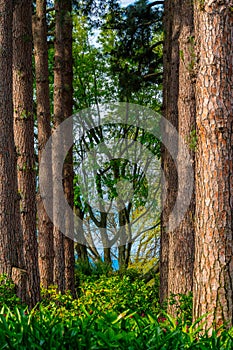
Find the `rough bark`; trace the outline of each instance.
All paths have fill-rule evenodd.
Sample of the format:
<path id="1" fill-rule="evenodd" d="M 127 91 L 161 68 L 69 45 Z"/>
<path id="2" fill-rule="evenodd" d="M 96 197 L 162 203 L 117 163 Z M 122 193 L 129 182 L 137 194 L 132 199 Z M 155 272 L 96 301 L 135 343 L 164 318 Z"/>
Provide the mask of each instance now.
<path id="1" fill-rule="evenodd" d="M 64 22 L 62 10 L 62 1 L 58 0 L 55 3 L 55 39 L 54 48 L 55 52 L 54 57 L 54 128 L 56 129 L 64 120 L 64 103 L 63 99 L 64 81 L 63 70 L 64 72 L 64 49 L 63 32 L 62 27 Z M 65 287 L 65 267 L 64 244 L 64 237 L 63 233 L 59 231 L 59 228 L 54 226 L 53 232 L 54 236 L 54 282 L 60 291 L 64 293 Z M 53 170 L 53 177 L 55 178 L 59 176 L 61 156 L 60 155 L 63 145 L 59 141 L 57 145 L 53 142 L 52 166 Z M 56 182 L 54 182 L 53 191 L 53 217 L 54 221 L 58 222 L 61 215 L 59 189 Z"/>
<path id="2" fill-rule="evenodd" d="M 1 78 L 0 83 L 0 273 L 6 273 L 10 278 L 12 266 L 17 263 L 16 258 L 17 258 L 15 250 L 15 238 L 14 234 L 16 225 L 20 224 L 16 220 L 15 216 L 16 204 L 16 180 L 17 176 L 16 171 L 16 160 L 14 143 L 13 124 L 12 84 L 12 19 L 13 11 L 11 2 L 0 0 L 0 7 L 0 74 Z"/>
<path id="3" fill-rule="evenodd" d="M 191 179 L 189 174 L 190 170 L 187 165 L 183 160 L 186 156 L 185 152 L 189 152 L 191 165 L 194 173 L 194 153 L 196 137 L 195 130 L 195 91 L 194 68 L 195 62 L 193 5 L 190 0 L 181 0 L 176 2 L 178 6 L 173 7 L 173 15 L 176 20 L 179 18 L 179 25 L 176 21 L 176 25 L 179 30 L 177 34 L 179 49 L 179 67 L 178 98 L 177 102 L 178 110 L 178 125 L 180 141 L 178 146 L 177 165 L 179 172 L 178 182 L 179 186 L 179 191 L 185 195 L 185 189 L 193 184 L 189 184 Z M 195 204 L 195 195 L 193 190 L 193 196 L 188 209 L 182 221 L 175 230 L 169 233 L 169 254 L 168 285 L 168 293 L 177 294 L 186 294 L 192 290 L 193 280 L 194 248 L 194 226 Z M 175 313 L 173 307 L 169 305 L 169 313 Z M 182 145 L 183 141 L 186 145 L 186 151 Z M 185 203 L 185 197 L 181 204 Z"/>
<path id="4" fill-rule="evenodd" d="M 66 0 L 64 3 L 64 23 L 63 27 L 64 39 L 64 60 L 65 64 L 64 69 L 64 120 L 72 116 L 73 108 L 73 67 L 72 44 L 72 0 Z M 66 290 L 70 290 L 73 296 L 75 296 L 75 286 L 74 269 L 75 265 L 74 250 L 74 226 L 73 217 L 67 214 L 66 217 L 66 236 L 64 241 L 65 255 L 65 270 Z M 74 205 L 74 198 L 73 183 L 74 179 L 73 160 L 73 151 L 71 147 L 68 153 L 64 165 L 64 191 L 67 201 L 72 209 Z M 73 131 L 71 127 L 67 132 L 69 132 L 69 138 L 72 138 Z"/>
<path id="5" fill-rule="evenodd" d="M 178 101 L 179 81 L 178 77 L 179 71 L 179 46 L 178 41 L 180 30 L 180 20 L 179 3 L 169 0 L 164 3 L 164 22 L 165 40 L 163 56 L 164 71 L 163 76 L 163 116 L 178 130 Z M 162 124 L 162 132 L 163 144 L 161 154 L 162 168 L 164 177 L 162 183 L 162 206 L 163 210 L 161 216 L 161 229 L 160 252 L 160 302 L 162 303 L 168 298 L 168 281 L 169 259 L 169 234 L 173 234 L 169 230 L 169 216 L 174 206 L 177 194 L 177 171 L 173 160 L 167 149 L 164 145 L 169 145 L 170 142 L 175 142 L 166 133 L 164 126 Z M 172 147 L 177 154 L 178 149 L 178 145 L 174 143 Z"/>
<path id="6" fill-rule="evenodd" d="M 233 167 L 232 162 L 233 154 L 233 116 L 232 112 L 233 98 L 232 88 L 233 84 L 233 38 L 232 34 L 233 22 L 232 1 L 227 0 L 223 2 L 216 1 L 209 1 L 195 2 L 195 21 L 197 68 L 196 95 L 197 135 L 196 170 L 196 221 L 194 283 L 194 307 L 193 314 L 195 319 L 208 312 L 206 328 L 211 327 L 212 323 L 218 327 L 225 322 L 232 326 L 233 310 L 232 300 L 233 290 L 232 278 L 233 274 L 233 242 L 232 238 L 233 226 L 233 203 L 232 199 L 233 179 Z"/>
<path id="7" fill-rule="evenodd" d="M 24 302 L 28 301 L 27 300 L 25 297 L 26 293 L 25 292 L 26 287 L 28 282 L 27 271 L 23 269 L 17 267 L 13 267 L 12 270 L 12 275 L 11 277 L 13 282 L 14 282 L 16 290 L 16 295 Z M 21 289 L 23 285 L 25 289 Z"/>
<path id="8" fill-rule="evenodd" d="M 18 189 L 20 197 L 20 217 L 23 234 L 24 252 L 25 265 L 28 277 L 28 284 L 29 298 L 28 303 L 31 308 L 40 300 L 40 283 L 38 263 L 38 247 L 36 233 L 36 190 L 35 173 L 34 150 L 34 128 L 33 105 L 33 86 L 32 63 L 32 3 L 28 0 L 21 0 L 14 3 L 13 22 L 13 91 L 14 113 L 14 126 L 15 142 L 17 154 L 18 184 Z"/>
<path id="9" fill-rule="evenodd" d="M 46 8 L 46 0 L 36 0 L 36 13 L 33 18 L 33 28 L 34 48 L 35 60 L 36 82 L 37 113 L 38 131 L 38 148 L 39 168 L 40 166 L 41 156 L 46 143 L 51 135 L 51 127 L 50 122 L 51 118 L 50 111 L 49 88 L 48 54 L 47 39 Z M 53 261 L 54 257 L 53 244 L 53 225 L 45 210 L 39 191 L 37 197 L 38 229 L 39 266 L 42 286 L 46 288 L 53 284 Z M 50 160 L 43 168 L 43 170 L 48 181 L 52 186 L 52 165 Z M 52 202 L 52 196 L 49 197 L 50 202 Z"/>

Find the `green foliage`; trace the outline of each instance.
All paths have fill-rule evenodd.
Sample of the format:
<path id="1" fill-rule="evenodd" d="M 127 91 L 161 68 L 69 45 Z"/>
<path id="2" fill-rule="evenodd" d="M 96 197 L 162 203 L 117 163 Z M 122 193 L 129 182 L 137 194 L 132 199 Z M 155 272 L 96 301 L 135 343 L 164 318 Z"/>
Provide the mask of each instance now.
<path id="1" fill-rule="evenodd" d="M 101 260 L 97 261 L 94 262 L 96 263 L 91 263 L 83 262 L 78 260 L 76 266 L 76 274 L 78 278 L 81 283 L 86 281 L 86 278 L 91 276 L 91 278 L 93 281 L 98 279 L 102 277 L 103 276 L 107 277 L 112 275 L 113 274 L 112 267 L 108 264 L 105 262 Z"/>
<path id="2" fill-rule="evenodd" d="M 132 5 L 130 5 L 125 8 L 112 8 L 105 17 L 105 22 L 103 26 L 99 41 L 102 46 L 105 56 L 109 59 L 111 70 L 111 75 L 118 78 L 119 94 L 119 100 L 145 104 L 146 95 L 151 95 L 151 90 L 155 90 L 155 85 L 158 91 L 161 81 L 162 51 L 162 32 L 161 28 L 162 20 L 162 14 L 161 7 L 151 6 L 147 0 L 138 0 Z M 151 100 L 156 101 L 155 94 Z"/>
<path id="3" fill-rule="evenodd" d="M 198 139 L 196 131 L 196 129 L 193 129 L 190 133 L 189 137 L 186 138 L 187 144 L 188 142 L 189 147 L 192 151 L 196 151 L 197 143 Z"/>
<path id="4" fill-rule="evenodd" d="M 172 350 L 176 349 L 229 350 L 233 348 L 233 330 L 228 331 L 224 330 L 214 332 L 209 337 L 198 324 L 202 322 L 201 318 L 193 324 L 184 320 L 183 314 L 190 312 L 190 296 L 180 296 L 179 311 L 180 318 L 175 319 L 161 311 L 152 301 L 156 301 L 154 290 L 138 279 L 137 272 L 133 269 L 128 272 L 128 276 L 113 274 L 109 277 L 101 275 L 97 280 L 96 276 L 88 277 L 81 283 L 79 291 L 79 299 L 73 300 L 69 293 L 63 294 L 56 292 L 56 288 L 52 287 L 47 290 L 42 290 L 42 302 L 30 312 L 21 306 L 14 307 L 12 303 L 9 309 L 5 304 L 0 311 L 0 348 L 21 350 L 28 349 L 78 349 L 82 350 L 97 349 L 105 350 L 114 349 L 129 349 L 133 350 L 156 349 Z M 1 280 L 1 298 L 3 299 L 4 288 L 7 293 L 4 301 L 11 299 L 14 295 L 14 285 L 2 275 Z"/>
<path id="5" fill-rule="evenodd" d="M 143 312 L 147 312 L 150 310 L 156 310 L 157 303 L 155 297 L 155 290 L 151 287 L 147 287 L 146 284 L 135 277 L 135 273 L 132 273 L 131 276 L 119 275 L 115 274 L 110 277 L 102 276 L 97 280 L 89 277 L 84 281 L 80 287 L 78 304 L 84 304 L 89 312 L 94 310 L 98 312 L 112 310 L 120 313 L 129 310 L 140 313 Z"/>
<path id="6" fill-rule="evenodd" d="M 171 294 L 170 298 L 169 299 L 169 304 L 174 306 L 178 322 L 182 323 L 183 324 L 190 325 L 192 322 L 192 308 L 193 296 L 191 292 L 190 291 L 187 295 L 185 294 Z"/>
<path id="7" fill-rule="evenodd" d="M 11 280 L 7 278 L 7 276 L 3 274 L 4 275 L 0 275 L 0 307 L 4 306 L 2 305 L 7 305 L 8 307 L 12 307 L 18 304 L 20 304 L 20 299 L 16 296 L 15 291 L 15 286 L 14 284 Z"/>

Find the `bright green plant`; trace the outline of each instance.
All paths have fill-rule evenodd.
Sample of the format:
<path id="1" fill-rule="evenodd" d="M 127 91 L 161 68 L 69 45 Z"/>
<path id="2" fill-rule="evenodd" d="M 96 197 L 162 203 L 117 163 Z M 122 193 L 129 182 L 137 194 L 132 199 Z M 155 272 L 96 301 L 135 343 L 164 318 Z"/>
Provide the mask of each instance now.
<path id="1" fill-rule="evenodd" d="M 47 290 L 42 290 L 42 303 L 29 312 L 21 306 L 8 308 L 7 306 L 3 306 L 0 312 L 0 349 L 15 349 L 19 350 L 30 349 L 66 349 L 91 350 L 96 349 L 107 350 L 111 349 L 134 350 L 155 349 L 172 350 L 176 349 L 229 350 L 233 348 L 233 330 L 227 331 L 223 329 L 215 332 L 209 337 L 202 329 L 202 319 L 197 320 L 193 325 L 183 313 L 189 314 L 190 310 L 190 296 L 180 295 L 178 313 L 179 317 L 176 319 L 164 313 L 153 304 L 154 296 L 154 291 L 146 286 L 144 282 L 139 280 L 134 272 L 127 276 L 115 274 L 108 277 L 103 275 L 98 278 L 90 276 L 80 284 L 79 299 L 73 300 L 69 293 L 63 294 L 56 292 L 56 288 L 52 287 Z M 12 283 L 7 282 L 8 286 L 13 287 Z"/>
<path id="2" fill-rule="evenodd" d="M 8 279 L 6 275 L 2 274 L 4 275 L 0 275 L 0 307 L 4 306 L 2 305 L 6 305 L 9 307 L 13 307 L 18 304 L 20 304 L 20 300 L 16 295 L 14 282 L 13 284 L 12 280 Z"/>
<path id="3" fill-rule="evenodd" d="M 13 312 L 5 307 L 1 310 L 0 319 L 0 349 L 78 349 L 82 350 L 97 349 L 105 350 L 114 349 L 129 349 L 133 350 L 156 349 L 172 350 L 177 349 L 228 350 L 232 349 L 233 344 L 232 339 L 232 331 L 223 331 L 219 335 L 216 331 L 209 337 L 206 333 L 202 333 L 200 328 L 195 327 L 195 324 L 188 327 L 186 325 L 180 326 L 176 320 L 167 315 L 161 319 L 152 313 L 140 314 L 126 310 L 121 313 L 110 311 L 90 314 L 82 304 L 82 315 L 78 316 L 74 313 L 70 312 L 69 317 L 63 315 L 56 308 L 50 309 L 41 305 L 39 309 L 35 309 L 28 313 L 21 308 L 16 308 Z"/>
<path id="4" fill-rule="evenodd" d="M 189 294 L 171 294 L 168 302 L 169 304 L 174 306 L 175 308 L 176 315 L 177 319 L 178 322 L 189 325 L 192 323 L 192 306 L 193 296 L 191 292 L 187 293 Z"/>

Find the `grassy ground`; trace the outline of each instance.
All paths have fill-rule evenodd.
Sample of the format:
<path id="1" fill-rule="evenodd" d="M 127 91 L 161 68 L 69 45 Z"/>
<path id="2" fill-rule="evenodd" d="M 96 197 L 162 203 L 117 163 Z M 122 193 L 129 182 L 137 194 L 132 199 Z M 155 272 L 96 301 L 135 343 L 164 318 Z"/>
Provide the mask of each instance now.
<path id="1" fill-rule="evenodd" d="M 78 290 L 78 299 L 73 300 L 69 294 L 63 295 L 56 293 L 55 287 L 48 290 L 42 290 L 42 301 L 35 309 L 30 312 L 20 304 L 13 292 L 13 285 L 4 278 L 0 279 L 0 302 L 2 306 L 0 317 L 0 349 L 86 349 L 99 349 L 103 350 L 116 349 L 130 350 L 137 349 L 172 349 L 233 349 L 233 331 L 222 331 L 220 335 L 213 333 L 212 338 L 201 332 L 201 328 L 191 324 L 190 310 L 191 296 L 181 296 L 181 304 L 177 309 L 177 318 L 173 319 L 159 308 L 157 297 L 158 292 L 157 288 L 149 287 L 133 273 L 128 273 L 128 276 L 121 276 L 114 274 L 107 277 L 105 275 L 99 276 L 82 276 Z"/>

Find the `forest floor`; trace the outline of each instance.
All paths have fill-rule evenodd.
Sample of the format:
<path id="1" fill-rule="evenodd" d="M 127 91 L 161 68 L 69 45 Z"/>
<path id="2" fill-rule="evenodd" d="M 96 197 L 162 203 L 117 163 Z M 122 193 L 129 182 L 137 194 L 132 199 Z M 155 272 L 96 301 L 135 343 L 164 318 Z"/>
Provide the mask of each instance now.
<path id="1" fill-rule="evenodd" d="M 202 324 L 191 324 L 191 296 L 180 296 L 180 302 L 177 306 L 177 318 L 173 318 L 167 314 L 159 307 L 158 298 L 158 283 L 151 286 L 146 285 L 133 270 L 122 276 L 115 272 L 107 276 L 95 274 L 90 276 L 79 276 L 79 286 L 77 290 L 78 299 L 73 299 L 69 293 L 65 294 L 56 293 L 56 288 L 52 287 L 47 290 L 42 290 L 42 302 L 29 312 L 26 306 L 21 305 L 14 293 L 12 284 L 1 277 L 0 281 L 0 302 L 2 306 L 0 314 L 0 349 L 78 349 L 82 350 L 95 349 L 107 350 L 112 349 L 132 350 L 140 349 L 144 350 L 149 349 L 180 349 L 233 349 L 233 330 L 214 332 L 211 337 L 202 331 Z"/>

